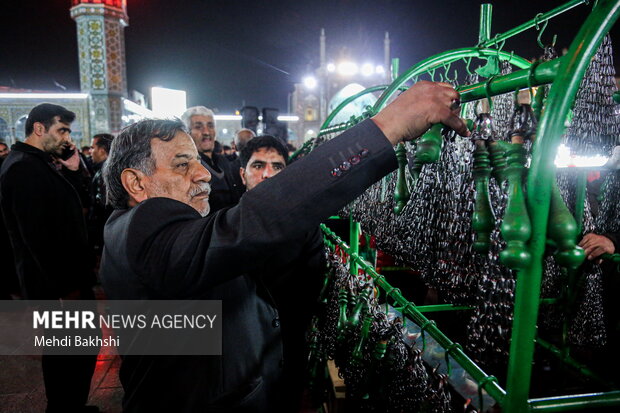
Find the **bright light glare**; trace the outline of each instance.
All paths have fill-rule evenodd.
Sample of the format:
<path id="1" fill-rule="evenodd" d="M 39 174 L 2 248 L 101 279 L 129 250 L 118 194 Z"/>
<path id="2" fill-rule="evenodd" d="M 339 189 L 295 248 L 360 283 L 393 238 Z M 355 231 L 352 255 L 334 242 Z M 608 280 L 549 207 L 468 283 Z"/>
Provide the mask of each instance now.
<path id="1" fill-rule="evenodd" d="M 559 148 L 554 162 L 557 168 L 574 167 L 599 167 L 605 165 L 608 159 L 607 157 L 601 155 L 589 156 L 583 156 L 571 155 L 569 148 L 562 143 Z"/>
<path id="2" fill-rule="evenodd" d="M 328 63 L 327 66 L 327 71 L 329 72 L 333 72 L 337 69 L 336 68 L 335 64 L 331 63 Z"/>
<path id="3" fill-rule="evenodd" d="M 123 99 L 123 103 L 126 110 L 133 113 L 141 116 L 142 117 L 148 117 L 146 118 L 154 117 L 154 115 L 152 111 L 132 101 L 127 99 Z"/>
<path id="4" fill-rule="evenodd" d="M 338 65 L 338 73 L 345 76 L 350 76 L 355 75 L 358 73 L 359 69 L 357 64 L 353 62 L 343 62 Z"/>
<path id="5" fill-rule="evenodd" d="M 361 66 L 361 74 L 364 76 L 371 76 L 374 72 L 374 68 L 372 64 L 368 63 L 365 64 Z"/>
<path id="6" fill-rule="evenodd" d="M 306 131 L 306 136 L 314 136 L 315 132 L 311 129 L 310 129 Z"/>
<path id="7" fill-rule="evenodd" d="M 378 74 L 384 74 L 385 72 L 385 70 L 383 66 L 381 65 L 377 65 L 375 69 L 375 72 Z"/>
<path id="8" fill-rule="evenodd" d="M 182 90 L 177 90 L 159 87 L 151 87 L 152 109 L 155 115 L 159 117 L 180 117 L 187 108 L 186 103 L 186 92 Z"/>
<path id="9" fill-rule="evenodd" d="M 315 77 L 311 76 L 308 76 L 303 79 L 303 82 L 306 88 L 310 89 L 314 89 L 317 85 L 317 80 Z"/>
<path id="10" fill-rule="evenodd" d="M 241 120 L 243 116 L 239 115 L 215 115 L 214 118 L 214 120 Z"/>
<path id="11" fill-rule="evenodd" d="M 228 132 L 228 129 L 226 128 L 225 128 L 221 131 L 225 134 L 229 133 Z"/>
<path id="12" fill-rule="evenodd" d="M 292 122 L 296 122 L 299 121 L 299 116 L 293 115 L 279 115 L 277 118 L 278 121 Z"/>

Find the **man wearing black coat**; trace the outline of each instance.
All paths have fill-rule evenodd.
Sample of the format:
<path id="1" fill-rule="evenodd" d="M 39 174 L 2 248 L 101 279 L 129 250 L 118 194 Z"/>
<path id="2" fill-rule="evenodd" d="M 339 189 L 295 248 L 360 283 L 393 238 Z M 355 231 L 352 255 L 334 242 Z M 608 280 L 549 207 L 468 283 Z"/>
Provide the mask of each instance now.
<path id="1" fill-rule="evenodd" d="M 7 231 L 13 247 L 14 258 L 23 298 L 33 300 L 78 299 L 94 299 L 92 290 L 93 278 L 86 228 L 79 191 L 83 188 L 79 154 L 70 138 L 70 126 L 76 115 L 61 106 L 45 103 L 34 107 L 26 120 L 26 141 L 14 144 L 0 171 L 0 204 Z M 44 354 L 42 360 L 43 374 L 48 402 L 47 413 L 84 411 L 97 356 L 50 356 Z M 65 148 L 73 150 L 73 154 L 66 160 L 59 158 Z M 58 171 L 54 159 L 63 166 Z"/>
<path id="2" fill-rule="evenodd" d="M 449 107 L 459 94 L 449 85 L 419 81 L 380 113 L 319 147 L 310 154 L 244 195 L 237 206 L 207 217 L 210 173 L 202 166 L 193 141 L 178 122 L 149 120 L 132 125 L 115 138 L 104 174 L 109 198 L 116 210 L 106 224 L 104 253 L 100 275 L 108 298 L 116 299 L 205 299 L 222 300 L 222 356 L 170 357 L 128 356 L 123 358 L 120 375 L 125 392 L 123 404 L 125 412 L 160 411 L 241 411 L 262 412 L 281 411 L 282 351 L 280 324 L 277 311 L 261 278 L 248 275 L 254 271 L 287 264 L 297 259 L 298 245 L 305 243 L 305 235 L 397 166 L 393 145 L 418 136 L 434 123 L 442 122 L 467 135 L 465 125 Z"/>

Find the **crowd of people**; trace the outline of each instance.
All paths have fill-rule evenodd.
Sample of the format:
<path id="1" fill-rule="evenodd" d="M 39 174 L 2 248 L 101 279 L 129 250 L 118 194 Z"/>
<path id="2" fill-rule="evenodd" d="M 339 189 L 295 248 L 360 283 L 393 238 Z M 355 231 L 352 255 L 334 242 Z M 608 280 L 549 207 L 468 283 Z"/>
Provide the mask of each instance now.
<path id="1" fill-rule="evenodd" d="M 469 132 L 457 113 L 458 94 L 450 85 L 420 81 L 374 117 L 363 122 L 288 166 L 289 149 L 285 142 L 269 135 L 258 136 L 250 129 L 239 130 L 231 147 L 218 151 L 214 112 L 203 106 L 191 107 L 177 120 L 144 119 L 124 129 L 116 136 L 104 133 L 93 136 L 92 145 L 78 151 L 70 137 L 74 114 L 61 106 L 45 103 L 33 107 L 26 122 L 25 140 L 8 147 L 0 142 L 0 192 L 2 252 L 11 251 L 12 275 L 1 278 L 3 299 L 94 299 L 93 286 L 100 281 L 106 299 L 201 299 L 223 301 L 222 356 L 124 356 L 119 375 L 124 389 L 123 410 L 127 412 L 162 411 L 298 411 L 302 399 L 307 352 L 305 334 L 323 279 L 323 247 L 318 225 L 396 167 L 394 144 L 418 137 L 433 124 L 441 122 L 465 137 Z M 51 356 L 43 354 L 42 363 L 49 412 L 96 412 L 96 406 L 85 406 L 96 359 L 92 356 Z M 583 243 L 591 259 L 614 248 L 598 249 L 590 239 Z"/>

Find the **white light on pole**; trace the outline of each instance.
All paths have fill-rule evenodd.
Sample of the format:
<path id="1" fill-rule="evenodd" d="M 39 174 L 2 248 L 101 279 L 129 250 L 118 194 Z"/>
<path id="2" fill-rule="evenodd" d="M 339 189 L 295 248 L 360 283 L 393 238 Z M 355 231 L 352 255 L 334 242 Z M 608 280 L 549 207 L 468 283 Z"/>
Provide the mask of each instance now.
<path id="1" fill-rule="evenodd" d="M 358 66 L 356 63 L 352 62 L 343 62 L 337 65 L 338 73 L 344 76 L 352 76 L 357 74 L 359 70 Z"/>
<path id="2" fill-rule="evenodd" d="M 159 87 L 152 87 L 151 89 L 152 109 L 155 115 L 159 117 L 180 117 L 187 108 L 186 101 L 186 92 L 182 90 L 177 90 Z"/>
<path id="3" fill-rule="evenodd" d="M 328 63 L 327 66 L 327 71 L 330 72 L 335 72 L 336 68 L 335 64 L 333 63 Z"/>
<path id="4" fill-rule="evenodd" d="M 307 89 L 314 89 L 317 85 L 317 80 L 315 77 L 311 76 L 308 76 L 304 78 L 303 81 L 304 84 Z"/>
<path id="5" fill-rule="evenodd" d="M 362 75 L 367 77 L 373 75 L 374 71 L 374 68 L 372 64 L 368 63 L 361 65 L 361 70 L 360 70 Z"/>

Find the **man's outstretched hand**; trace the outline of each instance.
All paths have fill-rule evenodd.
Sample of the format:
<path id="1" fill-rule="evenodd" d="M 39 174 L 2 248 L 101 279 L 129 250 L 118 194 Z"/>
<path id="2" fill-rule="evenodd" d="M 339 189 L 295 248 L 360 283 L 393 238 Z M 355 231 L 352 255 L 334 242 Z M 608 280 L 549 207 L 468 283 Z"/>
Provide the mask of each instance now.
<path id="1" fill-rule="evenodd" d="M 459 102 L 459 94 L 450 84 L 425 81 L 420 81 L 399 96 L 391 103 L 376 115 L 372 119 L 394 146 L 404 140 L 411 140 L 420 136 L 430 128 L 433 124 L 442 123 L 456 131 L 460 136 L 469 136 L 469 132 L 464 122 L 458 115 L 459 107 L 453 103 Z"/>

